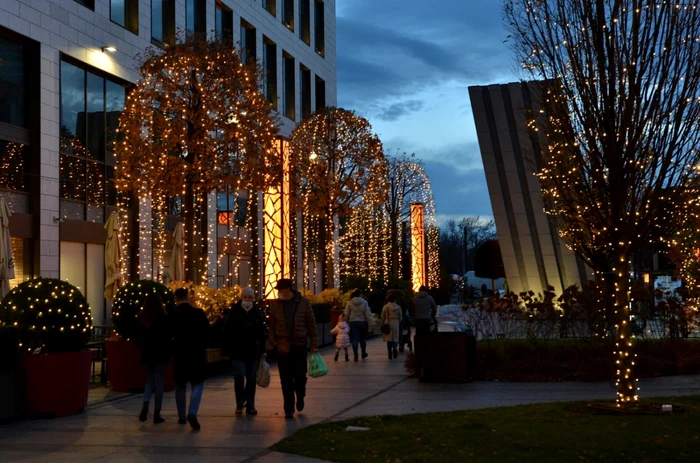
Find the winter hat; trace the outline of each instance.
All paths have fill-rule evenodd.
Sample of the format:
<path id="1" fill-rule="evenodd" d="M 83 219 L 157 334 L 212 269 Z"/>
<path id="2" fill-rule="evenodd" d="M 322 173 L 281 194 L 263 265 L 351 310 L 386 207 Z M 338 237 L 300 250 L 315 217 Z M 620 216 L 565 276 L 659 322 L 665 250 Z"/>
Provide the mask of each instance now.
<path id="1" fill-rule="evenodd" d="M 253 289 L 251 287 L 247 286 L 248 287 L 243 288 L 242 292 L 242 296 L 244 295 L 248 295 L 254 299 L 255 297 L 255 293 Z"/>

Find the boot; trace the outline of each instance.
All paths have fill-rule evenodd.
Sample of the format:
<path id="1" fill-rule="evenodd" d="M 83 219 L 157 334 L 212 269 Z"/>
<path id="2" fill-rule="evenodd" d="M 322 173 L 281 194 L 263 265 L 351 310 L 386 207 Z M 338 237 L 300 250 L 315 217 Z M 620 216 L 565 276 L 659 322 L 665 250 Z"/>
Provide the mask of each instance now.
<path id="1" fill-rule="evenodd" d="M 139 419 L 142 423 L 146 421 L 148 416 L 149 402 L 147 401 L 143 401 L 142 407 L 141 411 L 139 415 Z"/>
<path id="2" fill-rule="evenodd" d="M 161 417 L 160 414 L 161 409 L 157 407 L 154 410 L 153 424 L 159 424 L 165 422 L 164 418 Z"/>
<path id="3" fill-rule="evenodd" d="M 339 357 L 339 351 L 337 351 L 335 355 L 334 360 L 335 361 L 337 362 Z"/>
<path id="4" fill-rule="evenodd" d="M 345 360 L 347 363 L 350 359 L 349 360 L 349 356 L 348 352 L 345 352 Z"/>
<path id="5" fill-rule="evenodd" d="M 395 345 L 393 348 L 393 358 L 397 359 L 396 358 L 398 357 L 398 353 L 397 348 Z"/>
<path id="6" fill-rule="evenodd" d="M 387 342 L 388 357 L 390 361 L 391 360 L 393 359 L 392 351 L 392 347 L 391 342 Z"/>

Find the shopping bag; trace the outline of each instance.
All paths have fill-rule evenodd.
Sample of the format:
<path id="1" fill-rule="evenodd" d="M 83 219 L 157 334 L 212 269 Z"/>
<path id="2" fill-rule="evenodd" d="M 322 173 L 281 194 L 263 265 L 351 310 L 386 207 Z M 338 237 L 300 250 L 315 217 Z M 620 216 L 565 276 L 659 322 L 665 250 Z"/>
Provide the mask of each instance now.
<path id="1" fill-rule="evenodd" d="M 265 356 L 262 356 L 260 362 L 256 376 L 256 382 L 257 386 L 264 388 L 268 387 L 271 381 L 270 374 L 270 367 L 266 360 Z"/>
<path id="2" fill-rule="evenodd" d="M 320 354 L 316 352 L 311 357 L 309 361 L 309 370 L 308 374 L 313 378 L 324 376 L 328 373 L 328 369 Z"/>

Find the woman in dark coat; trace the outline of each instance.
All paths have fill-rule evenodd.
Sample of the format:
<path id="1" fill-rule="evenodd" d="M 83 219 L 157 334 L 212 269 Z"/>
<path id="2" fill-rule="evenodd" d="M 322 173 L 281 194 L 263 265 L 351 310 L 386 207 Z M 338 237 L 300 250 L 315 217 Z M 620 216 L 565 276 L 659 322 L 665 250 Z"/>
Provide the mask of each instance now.
<path id="1" fill-rule="evenodd" d="M 142 408 L 139 418 L 141 422 L 146 422 L 148 414 L 149 406 L 152 395 L 155 389 L 155 403 L 153 421 L 155 425 L 165 421 L 160 415 L 163 399 L 165 372 L 170 357 L 172 344 L 172 335 L 167 313 L 161 298 L 157 293 L 152 293 L 146 296 L 143 308 L 138 315 L 139 328 L 136 341 L 141 351 L 141 362 L 144 368 L 146 376 L 146 382 Z"/>
<path id="2" fill-rule="evenodd" d="M 256 381 L 257 370 L 262 356 L 266 354 L 265 315 L 254 301 L 255 296 L 254 292 L 249 286 L 242 290 L 242 298 L 231 309 L 225 320 L 222 336 L 222 354 L 229 357 L 232 362 L 232 369 L 234 376 L 236 401 L 237 405 L 236 414 L 241 416 L 244 407 L 248 415 L 256 415 L 255 403 Z"/>

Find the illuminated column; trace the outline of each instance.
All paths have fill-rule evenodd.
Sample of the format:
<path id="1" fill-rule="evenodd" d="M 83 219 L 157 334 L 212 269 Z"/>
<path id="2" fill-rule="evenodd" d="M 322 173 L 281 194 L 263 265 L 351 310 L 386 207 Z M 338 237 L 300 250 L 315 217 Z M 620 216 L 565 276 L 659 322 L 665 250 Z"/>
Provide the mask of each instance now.
<path id="1" fill-rule="evenodd" d="M 291 229 L 290 223 L 289 200 L 289 154 L 286 143 L 278 139 L 277 146 L 282 157 L 283 171 L 282 186 L 269 187 L 264 195 L 263 204 L 264 278 L 263 297 L 267 299 L 275 297 L 275 285 L 278 279 L 290 277 L 290 240 L 289 233 Z"/>
<path id="2" fill-rule="evenodd" d="M 412 284 L 414 292 L 418 291 L 420 287 L 426 284 L 425 247 L 424 205 L 420 203 L 412 203 L 410 207 L 411 248 L 412 276 Z"/>

